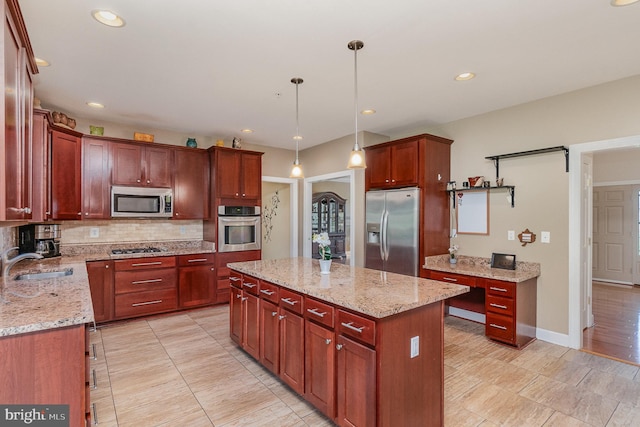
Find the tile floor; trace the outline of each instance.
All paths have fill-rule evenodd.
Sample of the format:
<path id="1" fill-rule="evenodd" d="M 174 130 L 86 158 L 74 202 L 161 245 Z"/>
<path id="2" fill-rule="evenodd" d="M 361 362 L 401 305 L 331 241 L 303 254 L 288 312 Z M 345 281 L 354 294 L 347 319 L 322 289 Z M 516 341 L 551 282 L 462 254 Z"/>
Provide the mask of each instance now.
<path id="1" fill-rule="evenodd" d="M 96 358 L 91 364 L 96 373 L 97 388 L 90 393 L 96 406 L 99 426 L 191 426 L 331 426 L 331 422 L 291 391 L 234 344 L 228 337 L 228 305 L 104 326 L 90 336 L 96 350 Z M 448 316 L 445 322 L 445 423 L 447 427 L 470 426 L 640 426 L 640 367 L 537 341 L 520 351 L 491 342 L 484 338 L 484 326 Z"/>

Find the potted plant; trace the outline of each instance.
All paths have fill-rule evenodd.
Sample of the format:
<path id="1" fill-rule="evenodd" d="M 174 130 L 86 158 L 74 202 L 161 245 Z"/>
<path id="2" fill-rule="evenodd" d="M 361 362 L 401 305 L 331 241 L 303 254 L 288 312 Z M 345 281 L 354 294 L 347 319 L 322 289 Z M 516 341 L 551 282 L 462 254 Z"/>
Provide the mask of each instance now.
<path id="1" fill-rule="evenodd" d="M 313 243 L 318 243 L 318 251 L 320 255 L 320 268 L 322 274 L 327 274 L 330 272 L 331 260 L 331 251 L 330 247 L 331 243 L 327 232 L 321 232 L 323 233 L 314 234 L 312 239 Z"/>
<path id="2" fill-rule="evenodd" d="M 449 262 L 452 264 L 456 264 L 457 262 L 457 260 L 456 255 L 455 255 L 459 248 L 458 245 L 454 245 L 448 249 L 450 255 Z"/>

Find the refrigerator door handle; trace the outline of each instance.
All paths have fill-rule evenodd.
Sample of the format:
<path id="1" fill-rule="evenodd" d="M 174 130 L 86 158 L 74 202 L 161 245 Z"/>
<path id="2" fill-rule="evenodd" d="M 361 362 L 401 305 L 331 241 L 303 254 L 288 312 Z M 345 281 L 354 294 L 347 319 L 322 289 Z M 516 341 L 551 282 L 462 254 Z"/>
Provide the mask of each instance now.
<path id="1" fill-rule="evenodd" d="M 387 234 L 388 230 L 388 219 L 389 213 L 386 209 L 383 213 L 381 228 L 381 233 L 382 237 L 381 242 L 381 251 L 383 254 L 383 261 L 387 261 L 389 256 L 388 238 Z"/>
<path id="2" fill-rule="evenodd" d="M 385 236 L 384 231 L 384 219 L 385 211 L 383 210 L 380 216 L 380 228 L 379 233 L 380 237 L 379 246 L 380 258 L 383 262 L 384 260 L 384 240 Z"/>

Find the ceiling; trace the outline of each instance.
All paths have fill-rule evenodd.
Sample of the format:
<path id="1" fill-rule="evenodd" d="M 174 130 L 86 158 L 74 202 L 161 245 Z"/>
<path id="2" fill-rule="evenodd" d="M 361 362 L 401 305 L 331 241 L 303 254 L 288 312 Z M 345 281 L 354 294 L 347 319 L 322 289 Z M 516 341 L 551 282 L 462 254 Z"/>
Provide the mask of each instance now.
<path id="1" fill-rule="evenodd" d="M 295 85 L 290 82 L 292 76 L 305 79 L 299 88 L 300 150 L 355 132 L 354 83 L 354 53 L 346 47 L 353 38 L 364 41 L 364 48 L 358 52 L 358 109 L 374 108 L 377 114 L 358 117 L 358 129 L 388 135 L 396 135 L 639 74 L 640 3 L 613 8 L 608 0 L 402 0 L 392 3 L 387 0 L 226 0 L 19 0 L 35 55 L 52 63 L 35 77 L 35 90 L 44 105 L 75 117 L 140 126 L 140 130 L 160 129 L 229 140 L 236 136 L 253 144 L 295 149 Z M 108 9 L 122 16 L 127 25 L 118 29 L 105 26 L 92 19 L 92 9 Z M 474 80 L 456 82 L 454 76 L 467 70 L 478 74 Z M 106 107 L 98 111 L 87 106 L 88 101 L 100 102 Z M 255 130 L 252 134 L 240 134 L 245 127 Z"/>

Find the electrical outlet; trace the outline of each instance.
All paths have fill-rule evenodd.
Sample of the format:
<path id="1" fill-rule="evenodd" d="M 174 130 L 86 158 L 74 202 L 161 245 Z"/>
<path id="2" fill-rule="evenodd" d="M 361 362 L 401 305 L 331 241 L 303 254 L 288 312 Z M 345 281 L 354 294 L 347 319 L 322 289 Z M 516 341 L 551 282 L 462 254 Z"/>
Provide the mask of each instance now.
<path id="1" fill-rule="evenodd" d="M 180 234 L 184 235 L 185 233 L 186 235 L 186 227 L 184 226 L 180 226 Z"/>
<path id="2" fill-rule="evenodd" d="M 513 241 L 511 240 L 515 240 L 515 231 L 513 230 L 509 230 L 508 233 L 508 240 Z"/>
<path id="3" fill-rule="evenodd" d="M 546 231 L 541 231 L 541 243 L 550 243 L 550 232 Z"/>
<path id="4" fill-rule="evenodd" d="M 413 358 L 417 357 L 419 354 L 419 336 L 415 336 L 411 338 L 410 343 L 411 341 L 410 348 L 410 357 Z"/>
<path id="5" fill-rule="evenodd" d="M 95 238 L 99 237 L 99 228 L 97 227 L 92 227 L 91 229 L 90 227 L 89 237 L 91 238 Z"/>

